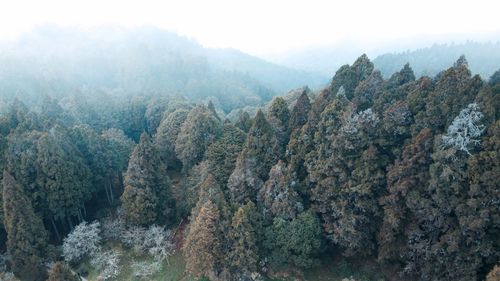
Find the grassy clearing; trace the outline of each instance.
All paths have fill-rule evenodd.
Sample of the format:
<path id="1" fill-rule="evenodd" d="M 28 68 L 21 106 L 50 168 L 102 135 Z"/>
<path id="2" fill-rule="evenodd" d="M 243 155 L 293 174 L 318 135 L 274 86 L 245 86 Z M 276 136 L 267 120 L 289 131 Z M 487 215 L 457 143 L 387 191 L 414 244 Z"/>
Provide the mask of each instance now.
<path id="1" fill-rule="evenodd" d="M 152 257 L 145 255 L 137 255 L 132 251 L 125 249 L 118 244 L 111 244 L 106 247 L 118 250 L 121 254 L 120 258 L 121 272 L 116 278 L 109 280 L 132 281 L 139 281 L 143 280 L 154 281 L 196 281 L 184 273 L 185 264 L 182 255 L 178 252 L 171 256 L 168 263 L 164 262 L 162 269 L 154 275 L 147 278 L 138 278 L 133 276 L 131 265 L 134 261 L 142 261 L 151 262 L 153 261 Z M 85 260 L 75 268 L 75 271 L 80 272 L 86 272 L 89 274 L 85 278 L 89 281 L 97 281 L 98 279 L 99 272 L 90 265 L 90 260 Z"/>
<path id="2" fill-rule="evenodd" d="M 381 281 L 385 280 L 382 274 L 373 263 L 367 262 L 363 263 L 357 262 L 350 262 L 344 259 L 340 260 L 335 260 L 328 256 L 322 257 L 321 265 L 305 271 L 301 277 L 288 277 L 266 278 L 263 281 L 341 281 L 345 278 L 352 278 L 357 281 Z M 149 278 L 141 279 L 133 276 L 131 265 L 133 261 L 140 261 L 153 262 L 152 257 L 145 255 L 136 255 L 133 251 L 123 248 L 119 243 L 107 244 L 107 249 L 111 248 L 120 251 L 121 255 L 120 263 L 121 267 L 121 272 L 118 277 L 110 280 L 131 281 L 197 281 L 184 273 L 185 263 L 181 253 L 177 252 L 169 258 L 169 263 L 164 264 L 161 270 Z M 75 268 L 75 271 L 82 272 L 88 272 L 86 279 L 89 281 L 98 281 L 98 271 L 91 267 L 89 260 L 85 260 Z"/>

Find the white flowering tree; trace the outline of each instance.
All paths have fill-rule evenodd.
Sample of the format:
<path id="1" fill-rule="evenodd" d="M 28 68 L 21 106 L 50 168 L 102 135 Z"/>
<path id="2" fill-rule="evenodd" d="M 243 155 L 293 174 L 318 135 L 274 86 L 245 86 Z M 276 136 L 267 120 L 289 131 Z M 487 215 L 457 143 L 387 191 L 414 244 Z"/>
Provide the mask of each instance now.
<path id="1" fill-rule="evenodd" d="M 448 127 L 447 132 L 442 138 L 443 146 L 446 147 L 452 147 L 470 154 L 469 150 L 470 146 L 479 144 L 480 140 L 479 138 L 482 134 L 484 130 L 484 126 L 481 122 L 483 115 L 477 103 L 471 103 L 466 108 L 462 109 L 458 116 L 453 120 L 452 124 Z"/>
<path id="2" fill-rule="evenodd" d="M 172 236 L 171 232 L 163 227 L 153 225 L 148 228 L 138 227 L 131 227 L 123 232 L 122 239 L 123 244 L 141 254 L 148 254 L 154 257 L 158 261 L 165 261 L 172 253 L 174 249 L 174 245 L 172 241 Z"/>
<path id="3" fill-rule="evenodd" d="M 108 250 L 110 251 L 100 252 L 96 254 L 92 257 L 91 264 L 95 267 L 100 270 L 99 280 L 105 280 L 117 277 L 120 273 L 120 265 L 119 267 L 120 259 L 120 253 L 116 250 Z"/>
<path id="4" fill-rule="evenodd" d="M 63 240 L 63 256 L 66 262 L 76 262 L 80 260 L 86 256 L 93 256 L 101 251 L 101 247 L 100 226 L 99 222 L 94 222 L 88 225 L 86 222 L 82 222 L 82 223 L 75 227 L 71 233 Z"/>

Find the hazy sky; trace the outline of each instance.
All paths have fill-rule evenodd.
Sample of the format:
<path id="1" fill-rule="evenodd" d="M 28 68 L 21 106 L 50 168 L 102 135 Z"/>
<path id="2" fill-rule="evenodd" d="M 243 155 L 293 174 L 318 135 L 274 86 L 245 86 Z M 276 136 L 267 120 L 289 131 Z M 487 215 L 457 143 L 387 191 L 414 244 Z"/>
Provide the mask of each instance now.
<path id="1" fill-rule="evenodd" d="M 227 0 L 215 0 L 195 1 L 191 0 L 175 1 L 143 0 L 139 1 L 119 0 L 88 0 L 82 1 L 60 0 L 0 0 L 0 38 L 12 38 L 23 32 L 27 31 L 39 24 L 54 23 L 66 26 L 80 26 L 113 25 L 135 26 L 149 24 L 164 28 L 195 39 L 206 47 L 231 47 L 253 54 L 260 55 L 279 52 L 314 45 L 326 45 L 348 40 L 360 40 L 367 43 L 400 40 L 405 40 L 415 36 L 447 34 L 477 34 L 500 31 L 500 0 L 488 0 L 461 1 L 453 0 L 420 0 L 416 1 L 392 0 L 361 1 L 357 0 L 332 1 L 320 0 L 295 1 L 251 0 L 247 1 Z"/>

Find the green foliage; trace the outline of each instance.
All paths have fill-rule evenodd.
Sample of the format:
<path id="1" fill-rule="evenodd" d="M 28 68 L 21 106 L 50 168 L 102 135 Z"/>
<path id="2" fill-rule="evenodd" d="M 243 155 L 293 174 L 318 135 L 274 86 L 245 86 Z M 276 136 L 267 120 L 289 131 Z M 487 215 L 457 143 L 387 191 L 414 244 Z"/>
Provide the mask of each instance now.
<path id="1" fill-rule="evenodd" d="M 264 245 L 270 254 L 269 258 L 272 265 L 276 267 L 290 266 L 302 268 L 308 268 L 315 264 L 315 259 L 322 249 L 323 243 L 321 232 L 321 228 L 319 220 L 312 211 L 307 211 L 299 214 L 297 218 L 291 221 L 287 221 L 280 218 L 275 218 L 273 224 L 266 228 L 265 239 Z"/>
<path id="2" fill-rule="evenodd" d="M 225 186 L 230 176 L 236 165 L 236 160 L 243 147 L 247 135 L 241 130 L 229 122 L 225 122 L 222 130 L 222 134 L 221 138 L 210 145 L 207 149 L 205 156 L 207 163 L 209 172 L 211 173 L 220 184 Z"/>
<path id="3" fill-rule="evenodd" d="M 189 110 L 184 108 L 179 108 L 168 115 L 160 124 L 157 130 L 157 132 L 154 138 L 154 143 L 159 154 L 163 162 L 168 166 L 173 167 L 177 159 L 175 152 L 175 148 L 176 140 L 179 134 L 182 125 L 185 121 L 188 115 Z"/>
<path id="4" fill-rule="evenodd" d="M 278 141 L 272 128 L 260 109 L 254 119 L 254 122 L 248 134 L 245 145 L 237 160 L 235 169 L 229 178 L 228 185 L 229 190 L 232 201 L 236 203 L 244 203 L 248 200 L 255 200 L 258 191 L 261 187 L 263 183 L 268 177 L 269 170 L 280 158 L 282 154 L 281 148 L 279 146 Z"/>
<path id="5" fill-rule="evenodd" d="M 122 205 L 124 209 L 127 221 L 134 224 L 143 225 L 148 225 L 160 222 L 169 222 L 175 212 L 174 203 L 170 193 L 170 185 L 168 177 L 165 173 L 166 169 L 161 160 L 149 136 L 144 133 L 141 137 L 140 141 L 132 153 L 124 180 L 125 189 L 121 197 Z"/>
<path id="6" fill-rule="evenodd" d="M 291 176 L 284 163 L 280 160 L 276 165 L 272 167 L 269 174 L 269 178 L 265 183 L 263 187 L 259 192 L 258 201 L 265 218 L 271 220 L 276 217 L 288 220 L 294 219 L 297 215 L 299 213 L 303 211 L 303 207 L 302 200 L 296 191 L 298 183 L 298 181 Z"/>
<path id="7" fill-rule="evenodd" d="M 85 201 L 90 199 L 93 189 L 91 183 L 91 173 L 82 156 L 69 137 L 64 127 L 56 126 L 48 132 L 31 131 L 23 133 L 14 133 L 9 136 L 9 143 L 6 158 L 7 165 L 19 183 L 25 187 L 36 211 L 43 212 L 44 216 L 60 220 L 78 216 Z"/>
<path id="8" fill-rule="evenodd" d="M 42 266 L 43 259 L 45 255 L 47 244 L 47 234 L 45 230 L 41 219 L 35 213 L 28 198 L 25 194 L 25 191 L 5 169 L 3 175 L 3 199 L 4 223 L 7 234 L 7 251 L 11 258 L 10 264 L 13 272 L 19 277 L 24 280 L 35 280 L 44 274 L 44 270 Z"/>
<path id="9" fill-rule="evenodd" d="M 259 259 L 259 248 L 258 248 L 262 231 L 261 220 L 255 204 L 252 202 L 248 202 L 236 211 L 233 217 L 229 234 L 231 245 L 227 258 L 230 268 L 231 274 L 238 276 L 243 276 L 248 275 L 253 272 L 257 272 L 258 268 L 257 266 Z"/>
<path id="10" fill-rule="evenodd" d="M 252 119 L 247 111 L 243 111 L 242 113 L 240 110 L 240 113 L 238 117 L 238 119 L 235 123 L 235 126 L 247 133 L 248 133 L 252 125 Z"/>
<path id="11" fill-rule="evenodd" d="M 191 110 L 181 128 L 176 141 L 175 149 L 177 156 L 182 162 L 184 171 L 187 171 L 196 164 L 202 161 L 207 147 L 214 142 L 220 136 L 222 127 L 220 122 L 214 114 L 205 106 L 197 106 Z"/>
<path id="12" fill-rule="evenodd" d="M 293 130 L 300 129 L 307 121 L 309 111 L 311 107 L 309 98 L 308 93 L 308 91 L 304 90 L 297 100 L 290 114 L 290 119 L 289 126 L 291 130 Z"/>

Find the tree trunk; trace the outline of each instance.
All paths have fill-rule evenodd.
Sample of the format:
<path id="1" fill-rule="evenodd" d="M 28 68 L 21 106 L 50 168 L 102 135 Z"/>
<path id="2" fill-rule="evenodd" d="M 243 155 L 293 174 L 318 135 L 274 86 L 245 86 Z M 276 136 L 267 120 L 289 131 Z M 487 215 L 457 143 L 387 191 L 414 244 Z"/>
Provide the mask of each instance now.
<path id="1" fill-rule="evenodd" d="M 107 185 L 105 185 L 105 189 L 104 187 L 106 195 L 108 203 L 112 204 L 111 203 L 111 202 L 109 194 Z"/>
<path id="2" fill-rule="evenodd" d="M 112 184 L 109 184 L 109 189 L 111 201 L 111 204 L 115 203 L 114 202 L 114 197 Z"/>
<path id="3" fill-rule="evenodd" d="M 72 220 L 71 220 L 70 216 L 68 216 L 66 217 L 70 232 L 71 231 L 72 231 L 74 227 L 73 226 Z"/>
<path id="4" fill-rule="evenodd" d="M 51 218 L 51 222 L 55 233 L 57 237 L 58 241 L 61 241 L 61 238 L 58 230 L 54 220 L 55 219 Z"/>

